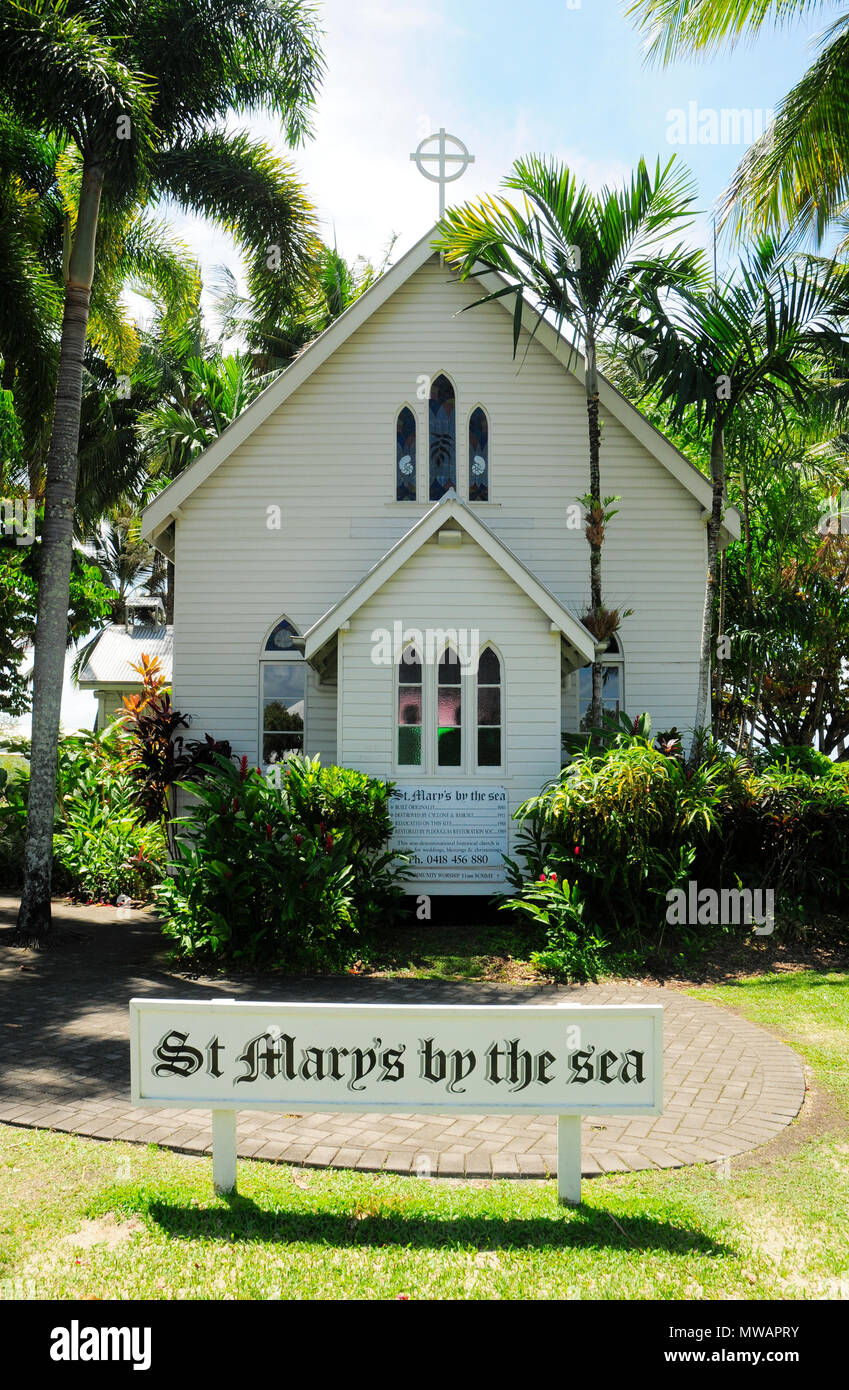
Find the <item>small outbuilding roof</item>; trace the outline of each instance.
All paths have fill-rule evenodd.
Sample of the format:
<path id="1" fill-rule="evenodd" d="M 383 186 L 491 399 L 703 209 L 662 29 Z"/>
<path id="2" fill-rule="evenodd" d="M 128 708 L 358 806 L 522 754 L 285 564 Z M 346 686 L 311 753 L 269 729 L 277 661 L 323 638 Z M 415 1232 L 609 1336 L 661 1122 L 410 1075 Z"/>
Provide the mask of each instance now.
<path id="1" fill-rule="evenodd" d="M 139 663 L 143 654 L 157 658 L 166 681 L 171 682 L 173 657 L 173 627 L 169 625 L 137 624 L 129 633 L 125 624 L 113 624 L 106 628 L 96 640 L 79 678 L 79 687 L 84 689 L 110 687 L 141 688 L 141 679 L 133 666 Z"/>

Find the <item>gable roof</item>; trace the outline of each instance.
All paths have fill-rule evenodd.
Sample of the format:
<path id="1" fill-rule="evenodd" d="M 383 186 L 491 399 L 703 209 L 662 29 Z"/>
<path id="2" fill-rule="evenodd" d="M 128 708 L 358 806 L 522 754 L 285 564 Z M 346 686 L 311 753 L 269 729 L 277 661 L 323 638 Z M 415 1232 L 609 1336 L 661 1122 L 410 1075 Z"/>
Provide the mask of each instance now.
<path id="1" fill-rule="evenodd" d="M 347 340 L 418 270 L 436 254 L 431 245 L 437 229 L 433 227 L 299 355 L 184 472 L 147 505 L 142 514 L 142 535 L 153 541 L 178 516 L 182 503 Z M 712 507 L 711 482 L 604 377 L 599 377 L 599 403 L 700 503 L 705 518 Z M 536 328 L 535 338 L 555 356 L 562 367 L 578 380 L 577 353 L 567 337 L 544 318 Z M 734 507 L 726 507 L 723 528 L 726 540 L 740 538 L 740 516 Z M 495 271 L 477 276 L 478 281 L 488 292 L 502 287 L 509 282 Z M 512 315 L 513 311 L 506 297 L 493 301 Z M 565 359 L 561 349 L 565 346 L 569 354 Z"/>
<path id="2" fill-rule="evenodd" d="M 93 645 L 79 678 L 78 685 L 83 689 L 114 685 L 122 688 L 143 687 L 138 671 L 132 669 L 141 659 L 142 653 L 158 659 L 164 676 L 170 684 L 173 656 L 173 628 L 169 625 L 138 624 L 129 634 L 124 624 L 113 624 L 104 629 Z"/>
<path id="3" fill-rule="evenodd" d="M 553 630 L 559 630 L 562 640 L 588 663 L 595 659 L 595 644 L 593 636 L 574 614 L 541 583 L 500 539 L 472 511 L 450 488 L 371 569 L 330 609 L 307 630 L 302 640 L 305 658 L 312 661 L 326 648 L 342 627 L 449 520 L 456 522 L 514 582 L 549 619 Z"/>

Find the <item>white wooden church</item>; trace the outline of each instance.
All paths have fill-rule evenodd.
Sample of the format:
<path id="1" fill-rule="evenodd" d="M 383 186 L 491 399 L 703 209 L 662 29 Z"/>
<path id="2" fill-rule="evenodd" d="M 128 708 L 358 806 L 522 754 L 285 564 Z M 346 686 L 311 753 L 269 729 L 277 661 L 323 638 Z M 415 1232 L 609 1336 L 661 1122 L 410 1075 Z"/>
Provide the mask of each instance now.
<path id="1" fill-rule="evenodd" d="M 512 355 L 512 298 L 461 311 L 501 283 L 497 276 L 461 283 L 431 250 L 432 230 L 329 328 L 144 513 L 144 532 L 175 564 L 173 703 L 192 715 L 195 734 L 207 731 L 266 768 L 295 749 L 396 782 L 396 842 L 413 853 L 419 892 L 489 892 L 503 884 L 502 854 L 513 839 L 512 812 L 561 769 L 561 730 L 577 731 L 589 704 L 594 640 L 578 617 L 589 608 L 589 551 L 576 501 L 588 488 L 587 424 L 581 361 L 546 323 Z M 602 549 L 606 605 L 632 611 L 604 656 L 606 707 L 651 714 L 654 730 L 691 727 L 696 704 L 710 486 L 702 474 L 607 383 L 601 383 L 602 490 L 621 499 Z M 724 543 L 739 536 L 739 518 L 731 508 L 725 516 Z"/>

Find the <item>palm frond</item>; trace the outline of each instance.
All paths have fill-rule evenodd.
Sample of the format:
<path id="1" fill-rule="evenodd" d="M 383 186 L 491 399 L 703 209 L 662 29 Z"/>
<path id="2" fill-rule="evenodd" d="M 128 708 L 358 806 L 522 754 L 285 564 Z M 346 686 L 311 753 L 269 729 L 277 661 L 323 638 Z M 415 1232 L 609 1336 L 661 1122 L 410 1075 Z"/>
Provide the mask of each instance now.
<path id="1" fill-rule="evenodd" d="M 849 16 L 844 16 L 831 29 L 825 50 L 778 106 L 774 122 L 747 151 L 720 203 L 720 220 L 729 224 L 737 235 L 765 229 L 775 231 L 788 224 L 813 234 L 820 242 L 831 219 L 838 214 L 849 196 Z"/>
<path id="2" fill-rule="evenodd" d="M 644 39 L 646 55 L 650 61 L 666 65 L 678 58 L 713 53 L 723 46 L 732 47 L 741 39 L 756 35 L 768 22 L 783 26 L 814 10 L 824 8 L 827 0 L 637 0 L 626 11 L 626 16 L 633 18 Z"/>

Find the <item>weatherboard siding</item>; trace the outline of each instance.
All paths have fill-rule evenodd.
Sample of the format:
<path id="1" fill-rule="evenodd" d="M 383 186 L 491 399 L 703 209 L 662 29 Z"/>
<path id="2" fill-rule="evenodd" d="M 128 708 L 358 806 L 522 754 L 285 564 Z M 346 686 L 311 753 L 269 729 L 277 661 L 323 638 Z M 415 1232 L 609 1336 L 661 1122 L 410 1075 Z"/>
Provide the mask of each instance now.
<path id="1" fill-rule="evenodd" d="M 467 428 L 470 411 L 481 403 L 490 415 L 491 504 L 474 504 L 475 512 L 539 579 L 580 616 L 588 602 L 588 549 L 582 530 L 568 527 L 568 505 L 587 488 L 586 414 L 582 388 L 564 366 L 536 341 L 513 360 L 511 317 L 496 303 L 458 314 L 478 296 L 473 287 L 456 283 L 435 258 L 419 270 L 183 503 L 176 531 L 175 704 L 193 714 L 193 729 L 229 738 L 237 751 L 258 756 L 258 664 L 263 637 L 283 613 L 303 630 L 337 602 L 427 508 L 425 504 L 393 504 L 396 412 L 406 402 L 418 416 L 418 469 L 425 474 L 427 402 L 416 397 L 420 378 L 446 372 L 456 390 L 459 495 L 467 493 Z M 602 491 L 621 497 L 603 549 L 604 588 L 608 604 L 634 610 L 621 629 L 626 658 L 625 697 L 629 712 L 650 711 L 656 727 L 691 724 L 698 676 L 698 638 L 704 589 L 705 541 L 699 505 L 619 422 L 602 409 Z M 307 713 L 307 749 L 332 755 L 332 688 L 310 689 Z M 406 610 L 393 617 L 421 626 L 439 591 L 403 591 Z M 280 530 L 267 527 L 268 508 L 281 508 Z M 453 610 L 467 595 L 449 585 Z M 357 682 L 345 688 L 346 702 L 360 694 Z M 436 626 L 452 625 L 433 609 Z M 469 611 L 479 603 L 480 596 L 469 595 Z"/>
<path id="2" fill-rule="evenodd" d="M 559 634 L 550 632 L 549 620 L 475 542 L 465 535 L 460 546 L 443 547 L 433 537 L 357 611 L 339 646 L 344 698 L 341 715 L 340 749 L 342 761 L 374 775 L 413 785 L 494 786 L 507 788 L 510 814 L 560 769 L 560 714 L 558 698 L 561 662 Z M 396 759 L 397 718 L 394 668 L 374 660 L 381 653 L 374 634 L 391 631 L 399 613 L 416 616 L 408 621 L 419 628 L 466 629 L 465 642 L 477 640 L 481 649 L 491 642 L 502 664 L 503 767 L 474 769 L 475 720 L 470 717 L 463 768 L 439 768 L 432 757 L 423 767 L 399 766 Z M 434 681 L 426 683 L 425 734 L 435 749 Z M 466 714 L 473 714 L 474 680 L 462 692 Z M 441 891 L 464 891 L 455 880 Z M 511 823 L 510 853 L 518 827 Z M 440 891 L 436 884 L 427 891 Z"/>

